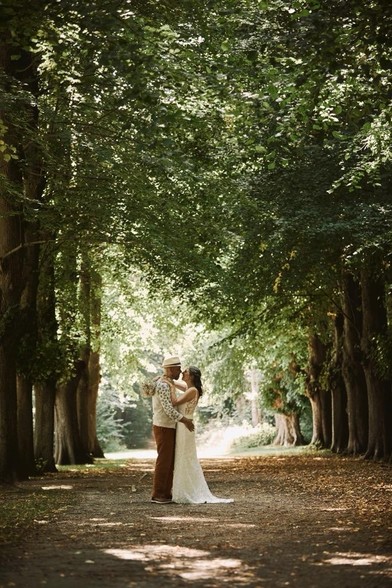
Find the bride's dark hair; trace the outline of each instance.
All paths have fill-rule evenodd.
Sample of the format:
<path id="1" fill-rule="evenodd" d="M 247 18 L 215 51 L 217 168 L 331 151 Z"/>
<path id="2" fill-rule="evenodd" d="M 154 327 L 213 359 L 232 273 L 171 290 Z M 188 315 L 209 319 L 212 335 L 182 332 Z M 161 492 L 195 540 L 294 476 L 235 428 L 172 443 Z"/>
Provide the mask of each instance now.
<path id="1" fill-rule="evenodd" d="M 195 366 L 189 366 L 189 369 L 188 367 L 189 372 L 192 377 L 194 387 L 198 390 L 199 394 L 200 398 L 201 397 L 203 393 L 203 389 L 201 381 L 201 373 L 200 369 Z"/>

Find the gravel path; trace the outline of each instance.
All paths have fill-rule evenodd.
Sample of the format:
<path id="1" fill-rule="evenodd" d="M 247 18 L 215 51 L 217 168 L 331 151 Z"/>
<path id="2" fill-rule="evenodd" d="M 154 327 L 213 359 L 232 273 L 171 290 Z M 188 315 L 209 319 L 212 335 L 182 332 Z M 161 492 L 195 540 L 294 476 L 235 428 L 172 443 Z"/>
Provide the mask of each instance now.
<path id="1" fill-rule="evenodd" d="M 67 471 L 22 483 L 11 489 L 1 489 L 0 497 L 13 508 L 28 497 L 41 505 L 40 513 L 24 530 L 0 545 L 0 587 L 99 588 L 161 587 L 168 586 L 217 587 L 222 585 L 273 588 L 277 587 L 320 588 L 390 588 L 392 584 L 392 470 L 390 466 L 334 456 L 315 456 L 243 457 L 200 460 L 211 489 L 216 495 L 235 498 L 234 504 L 193 505 L 156 505 L 149 502 L 154 459 L 129 459 L 120 467 L 109 469 L 100 466 Z"/>

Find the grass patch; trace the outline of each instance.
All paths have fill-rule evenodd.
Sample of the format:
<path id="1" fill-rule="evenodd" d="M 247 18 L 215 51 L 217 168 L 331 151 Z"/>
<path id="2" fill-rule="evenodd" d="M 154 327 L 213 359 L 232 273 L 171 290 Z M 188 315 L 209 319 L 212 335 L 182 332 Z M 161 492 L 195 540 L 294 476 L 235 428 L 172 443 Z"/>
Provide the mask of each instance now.
<path id="1" fill-rule="evenodd" d="M 288 456 L 293 455 L 310 456 L 319 455 L 325 457 L 335 454 L 328 449 L 319 449 L 313 445 L 293 446 L 285 447 L 281 446 L 269 445 L 267 446 L 252 448 L 233 448 L 232 453 L 233 455 L 244 456 L 258 456 L 262 457 L 275 456 Z"/>
<path id="2" fill-rule="evenodd" d="M 232 448 L 238 451 L 261 448 L 265 446 L 269 446 L 274 441 L 276 434 L 276 428 L 268 423 L 262 423 L 253 428 L 245 433 L 244 435 L 240 436 L 233 440 Z"/>
<path id="3" fill-rule="evenodd" d="M 69 465 L 57 465 L 58 472 L 64 477 L 82 477 L 91 475 L 94 476 L 107 475 L 110 471 L 129 468 L 128 458 L 118 459 L 96 458 L 93 464 Z"/>
<path id="4" fill-rule="evenodd" d="M 17 541 L 38 526 L 53 523 L 56 519 L 57 513 L 65 510 L 72 505 L 72 493 L 61 489 L 60 484 L 55 492 L 41 489 L 36 489 L 32 490 L 16 487 L 13 490 L 0 488 L 0 544 L 13 541 Z"/>

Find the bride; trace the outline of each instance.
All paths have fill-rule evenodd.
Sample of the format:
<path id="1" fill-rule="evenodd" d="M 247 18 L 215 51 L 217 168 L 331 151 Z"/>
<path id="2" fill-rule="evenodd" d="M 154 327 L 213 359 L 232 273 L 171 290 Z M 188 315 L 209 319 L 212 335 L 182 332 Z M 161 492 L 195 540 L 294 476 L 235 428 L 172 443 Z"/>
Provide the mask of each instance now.
<path id="1" fill-rule="evenodd" d="M 185 427 L 177 427 L 176 438 L 173 486 L 172 490 L 173 502 L 187 504 L 214 503 L 226 503 L 233 502 L 233 500 L 214 496 L 209 489 L 197 456 L 195 437 L 195 433 L 190 431 Z M 187 387 L 186 391 L 178 397 L 172 396 L 172 403 L 186 417 L 192 419 L 199 399 L 203 392 L 200 370 L 194 366 L 190 366 L 182 372 L 182 377 Z"/>

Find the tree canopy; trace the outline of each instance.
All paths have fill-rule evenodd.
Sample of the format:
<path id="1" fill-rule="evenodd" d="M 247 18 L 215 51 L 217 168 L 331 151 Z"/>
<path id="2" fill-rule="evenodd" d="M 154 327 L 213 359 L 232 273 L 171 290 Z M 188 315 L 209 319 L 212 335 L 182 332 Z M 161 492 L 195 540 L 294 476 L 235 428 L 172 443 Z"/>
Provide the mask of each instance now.
<path id="1" fill-rule="evenodd" d="M 197 357 L 206 365 L 217 352 L 227 374 L 227 395 L 239 396 L 247 364 L 257 364 L 266 376 L 264 394 L 282 394 L 282 385 L 308 397 L 313 410 L 313 442 L 334 447 L 339 430 L 341 450 L 389 459 L 392 447 L 390 414 L 391 394 L 390 340 L 391 166 L 391 8 L 386 1 L 250 0 L 135 2 L 120 0 L 91 3 L 74 0 L 27 3 L 21 1 L 1 3 L 1 86 L 0 143 L 2 184 L 0 202 L 1 319 L 0 396 L 2 443 L 0 469 L 4 478 L 27 474 L 18 470 L 18 451 L 28 446 L 31 462 L 43 456 L 33 452 L 32 399 L 66 425 L 59 432 L 57 458 L 84 460 L 98 451 L 94 428 L 84 435 L 98 395 L 101 350 L 110 355 L 110 292 L 130 307 L 129 313 L 144 313 L 123 285 L 142 278 L 158 301 L 174 299 L 188 304 L 189 319 L 205 325 Z M 117 333 L 125 346 L 138 345 L 119 324 Z M 49 426 L 44 445 L 50 453 L 52 430 Z"/>

